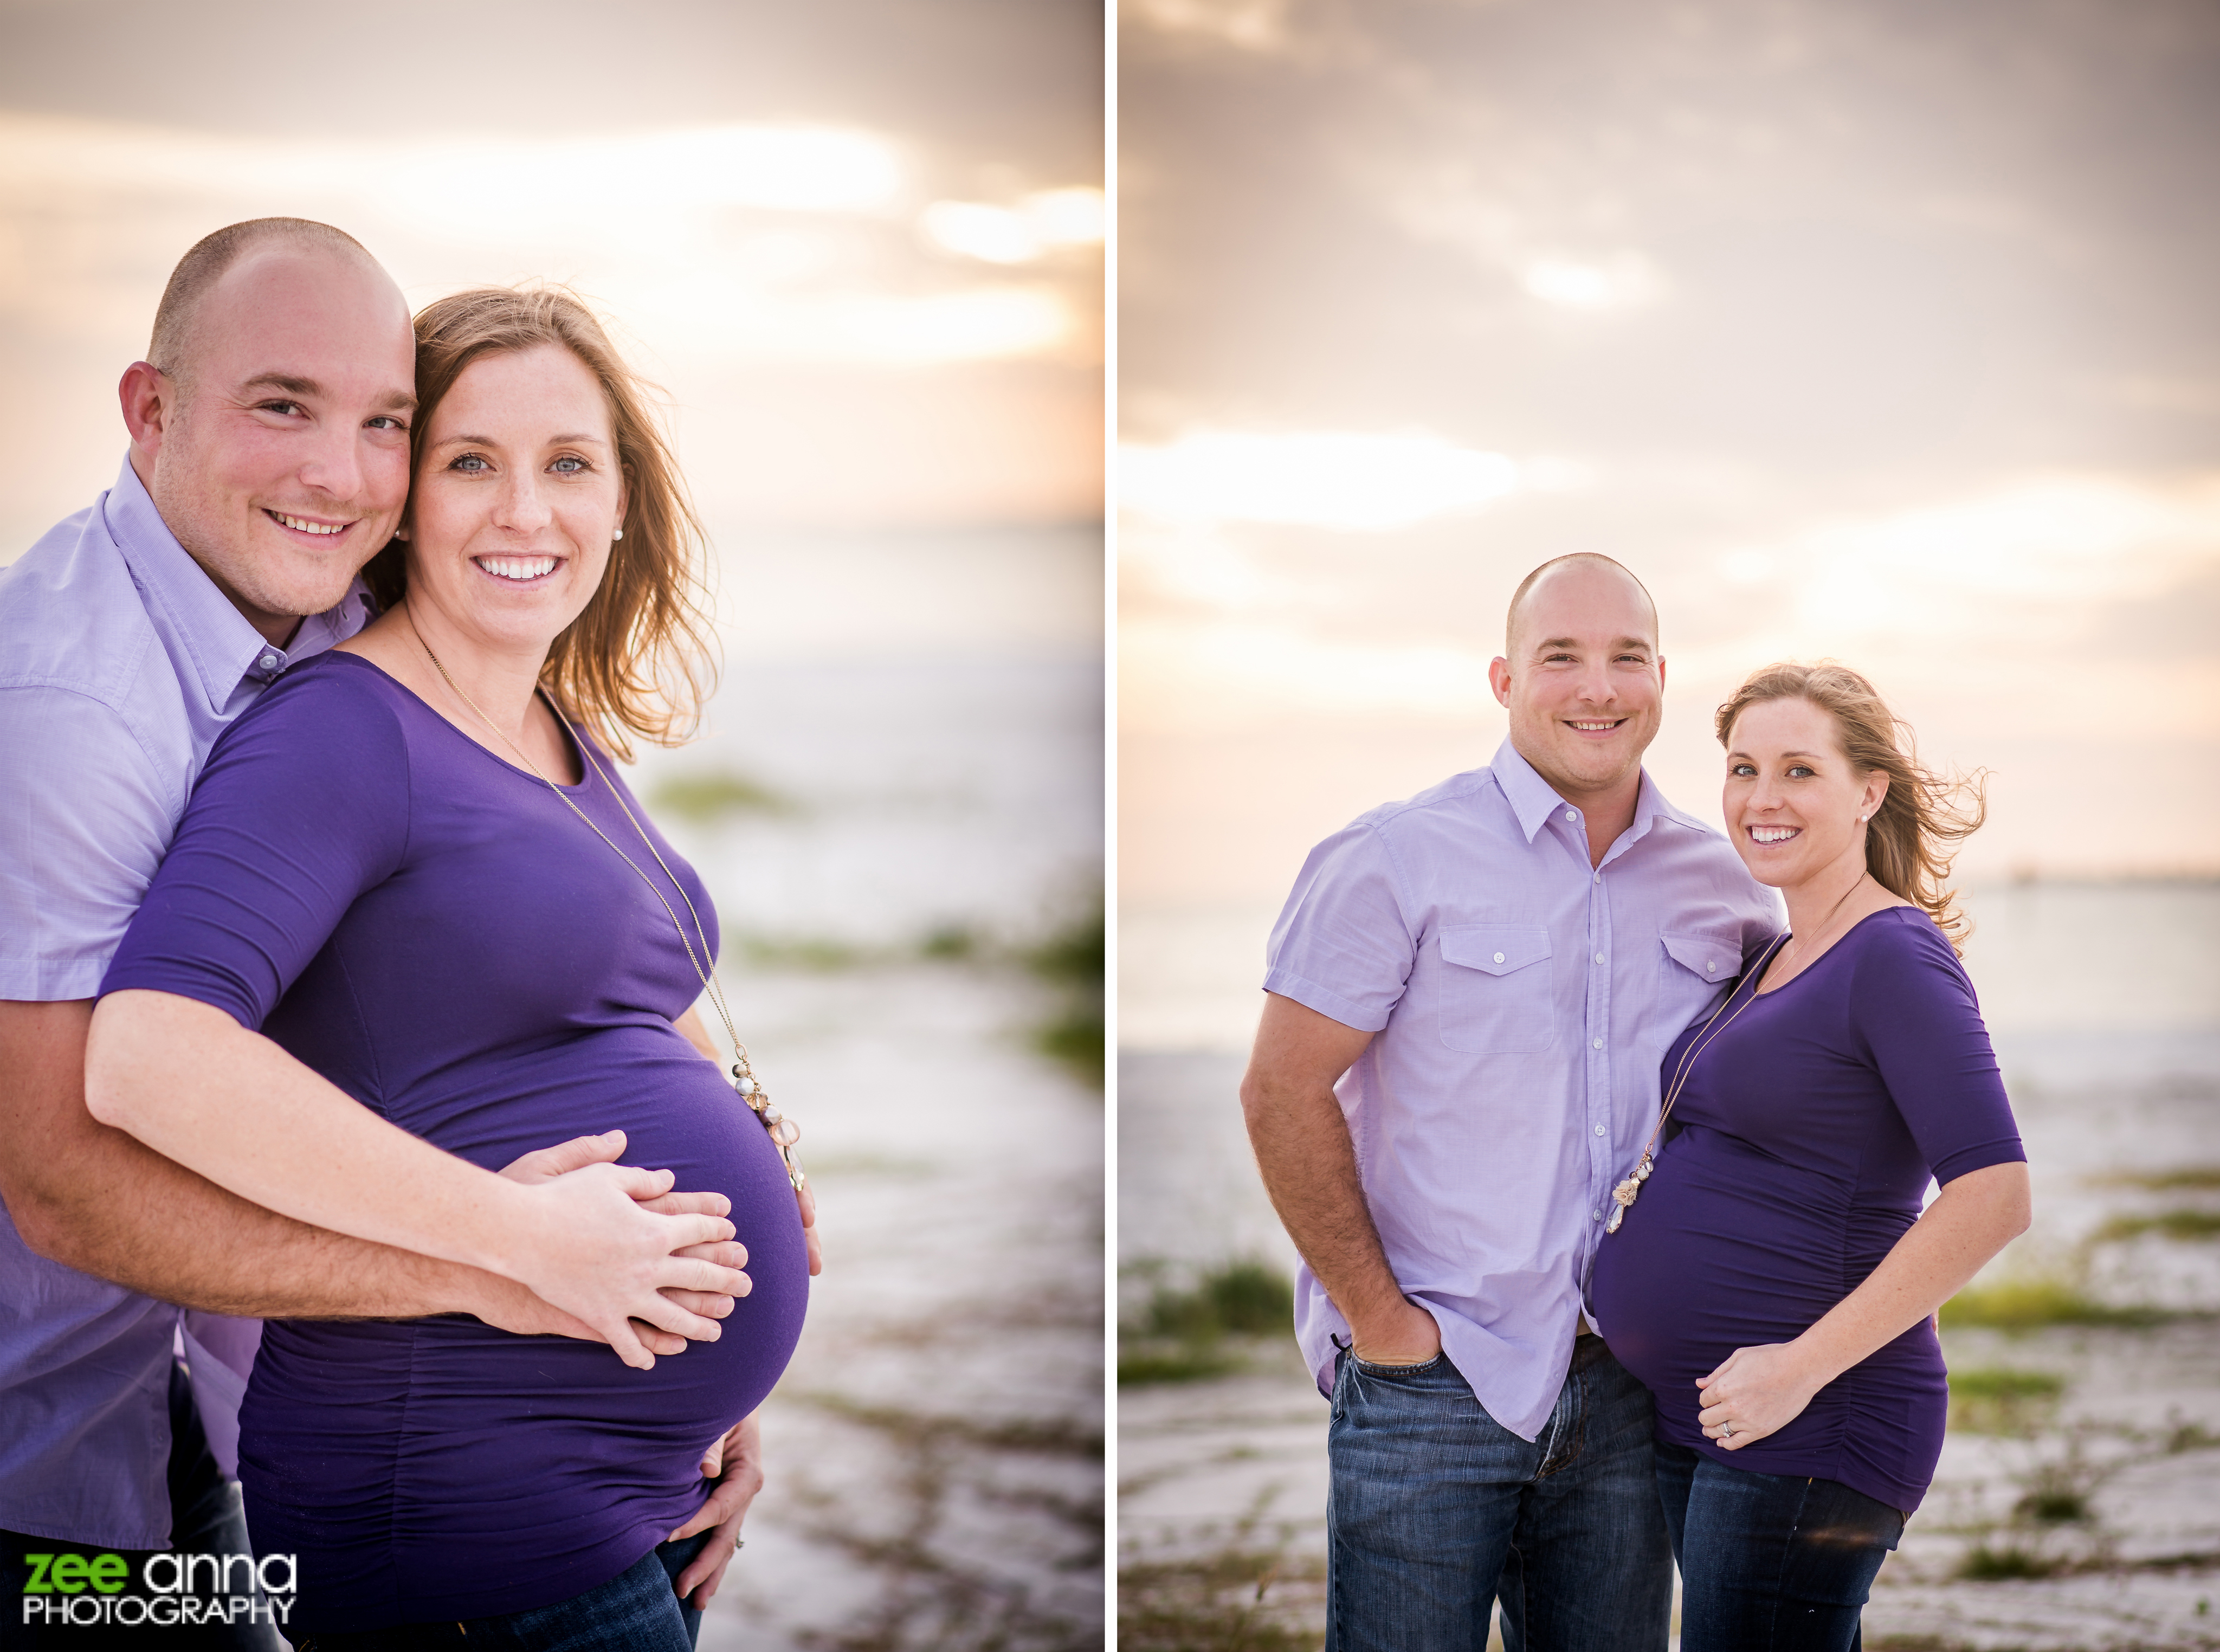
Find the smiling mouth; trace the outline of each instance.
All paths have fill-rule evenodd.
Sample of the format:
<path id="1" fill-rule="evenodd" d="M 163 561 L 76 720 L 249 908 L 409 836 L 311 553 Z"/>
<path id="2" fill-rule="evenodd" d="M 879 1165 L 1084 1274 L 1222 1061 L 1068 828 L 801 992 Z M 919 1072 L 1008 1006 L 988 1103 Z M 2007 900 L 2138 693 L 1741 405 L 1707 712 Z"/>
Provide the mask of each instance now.
<path id="1" fill-rule="evenodd" d="M 1594 734 L 1610 733 L 1623 725 L 1626 718 L 1610 720 L 1565 720 L 1566 726 L 1579 732 Z"/>
<path id="2" fill-rule="evenodd" d="M 1802 829 L 1786 826 L 1754 826 L 1747 828 L 1749 838 L 1755 844 L 1771 845 L 1787 842 L 1799 835 Z"/>
<path id="3" fill-rule="evenodd" d="M 352 521 L 329 522 L 288 514 L 265 508 L 264 514 L 272 521 L 290 532 L 315 538 L 331 538 L 342 534 L 355 523 Z"/>
<path id="4" fill-rule="evenodd" d="M 560 564 L 561 558 L 547 555 L 495 555 L 472 558 L 473 564 L 491 577 L 513 584 L 531 583 L 551 575 Z"/>

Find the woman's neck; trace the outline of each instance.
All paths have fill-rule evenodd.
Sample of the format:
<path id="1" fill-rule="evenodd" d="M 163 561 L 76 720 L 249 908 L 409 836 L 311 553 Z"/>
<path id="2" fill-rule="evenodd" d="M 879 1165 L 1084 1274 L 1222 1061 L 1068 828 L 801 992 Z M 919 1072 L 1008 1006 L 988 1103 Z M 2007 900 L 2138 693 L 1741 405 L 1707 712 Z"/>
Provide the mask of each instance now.
<path id="1" fill-rule="evenodd" d="M 404 599 L 396 614 L 440 678 L 470 703 L 460 708 L 466 714 L 473 709 L 509 740 L 524 741 L 547 647 L 504 647 L 469 633 L 428 604 L 418 608 Z"/>
<path id="2" fill-rule="evenodd" d="M 1819 931 L 1848 903 L 1850 894 L 1866 876 L 1867 868 L 1861 845 L 1797 884 L 1781 886 L 1791 932 L 1807 946 L 1822 939 Z"/>

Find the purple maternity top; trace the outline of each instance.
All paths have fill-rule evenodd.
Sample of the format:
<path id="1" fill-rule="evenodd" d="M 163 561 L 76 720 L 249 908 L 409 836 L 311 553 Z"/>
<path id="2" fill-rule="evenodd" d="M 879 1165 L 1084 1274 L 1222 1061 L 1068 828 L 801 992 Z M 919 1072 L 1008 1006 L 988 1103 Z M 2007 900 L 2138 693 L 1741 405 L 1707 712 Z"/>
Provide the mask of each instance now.
<path id="1" fill-rule="evenodd" d="M 753 1285 L 713 1341 L 635 1371 L 604 1345 L 553 1336 L 516 1337 L 459 1314 L 395 1323 L 270 1322 L 242 1412 L 241 1474 L 255 1549 L 297 1555 L 299 1596 L 290 1630 L 332 1632 L 512 1612 L 568 1599 L 621 1574 L 699 1508 L 702 1449 L 765 1398 L 795 1347 L 808 1292 L 805 1243 L 776 1150 L 722 1076 L 672 1026 L 702 989 L 664 904 L 545 783 L 481 748 L 367 660 L 336 652 L 287 674 L 220 741 L 102 988 L 164 990 L 215 1006 L 267 1036 L 384 1119 L 488 1169 L 571 1137 L 623 1128 L 628 1163 L 676 1171 L 677 1187 L 727 1194 Z M 648 826 L 678 889 L 646 854 L 618 798 L 645 820 L 604 755 L 566 795 L 650 874 L 683 920 L 689 897 L 714 949 L 716 919 L 693 870 Z"/>
<path id="2" fill-rule="evenodd" d="M 1746 981 L 1707 1034 L 1701 1021 L 1680 1036 L 1662 1063 L 1666 1086 L 1696 1045 L 1673 1117 L 1684 1128 L 1662 1152 L 1619 1231 L 1602 1241 L 1593 1275 L 1597 1323 L 1614 1355 L 1654 1392 L 1657 1437 L 1743 1471 L 1831 1479 L 1907 1513 L 1922 1501 L 1941 1450 L 1948 1400 L 1945 1370 L 1932 1321 L 1924 1318 L 1829 1384 L 1780 1431 L 1730 1453 L 1702 1435 L 1697 1382 L 1739 1348 L 1790 1342 L 1859 1287 L 1920 1214 L 1926 1185 L 2025 1156 L 1971 983 L 1941 932 L 1918 908 L 1893 907 L 1868 917 L 1780 990 L 1757 996 Z"/>

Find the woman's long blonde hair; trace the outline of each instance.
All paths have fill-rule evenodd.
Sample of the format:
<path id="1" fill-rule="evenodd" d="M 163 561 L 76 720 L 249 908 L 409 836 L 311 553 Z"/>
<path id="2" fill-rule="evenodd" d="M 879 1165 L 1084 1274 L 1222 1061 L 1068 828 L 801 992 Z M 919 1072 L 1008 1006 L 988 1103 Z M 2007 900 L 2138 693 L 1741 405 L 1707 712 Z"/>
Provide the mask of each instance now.
<path id="1" fill-rule="evenodd" d="M 690 735 L 716 677 L 707 577 L 707 542 L 665 437 L 649 411 L 653 390 L 623 363 L 593 313 L 571 292 L 552 285 L 527 289 L 481 288 L 451 295 L 427 306 L 415 317 L 417 408 L 411 440 L 419 448 L 437 407 L 468 366 L 481 358 L 554 345 L 568 351 L 594 374 L 608 400 L 619 463 L 628 492 L 621 539 L 613 544 L 602 581 L 583 612 L 552 642 L 540 682 L 567 714 L 586 724 L 614 756 L 632 759 L 631 735 L 668 746 Z M 391 608 L 407 593 L 405 545 L 397 539 L 381 551 L 363 572 L 382 608 Z"/>
<path id="2" fill-rule="evenodd" d="M 1960 954 L 1972 926 L 1945 882 L 1957 851 L 1986 820 L 1986 770 L 1966 778 L 1944 778 L 1918 764 L 1911 726 L 1893 715 L 1867 677 L 1842 665 L 1825 662 L 1816 664 L 1776 664 L 1755 671 L 1717 712 L 1714 729 L 1723 747 L 1729 745 L 1736 722 L 1752 705 L 1780 699 L 1799 698 L 1833 715 L 1848 761 L 1860 772 L 1883 771 L 1889 780 L 1886 796 L 1867 828 L 1867 870 L 1885 888 L 1926 911 Z"/>

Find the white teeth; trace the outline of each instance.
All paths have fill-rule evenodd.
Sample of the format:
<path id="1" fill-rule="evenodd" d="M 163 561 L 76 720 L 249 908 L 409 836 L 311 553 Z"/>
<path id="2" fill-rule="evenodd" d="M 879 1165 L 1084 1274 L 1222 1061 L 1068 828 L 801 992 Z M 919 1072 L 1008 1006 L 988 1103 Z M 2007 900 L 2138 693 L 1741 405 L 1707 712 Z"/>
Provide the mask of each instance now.
<path id="1" fill-rule="evenodd" d="M 542 556 L 539 557 L 486 557 L 474 559 L 482 569 L 500 577 L 518 581 L 527 581 L 548 574 L 556 566 L 557 558 Z"/>
<path id="2" fill-rule="evenodd" d="M 283 524 L 294 530 L 317 535 L 333 535 L 342 532 L 350 523 L 324 524 L 278 514 L 278 519 Z"/>
<path id="3" fill-rule="evenodd" d="M 1759 843 L 1774 843 L 1785 841 L 1800 833 L 1800 828 L 1784 826 L 1754 826 L 1749 829 L 1749 834 L 1753 840 Z"/>
<path id="4" fill-rule="evenodd" d="M 1603 721 L 1581 721 L 1575 720 L 1573 725 L 1577 729 L 1590 732 L 1606 732 L 1618 726 L 1615 720 Z"/>

